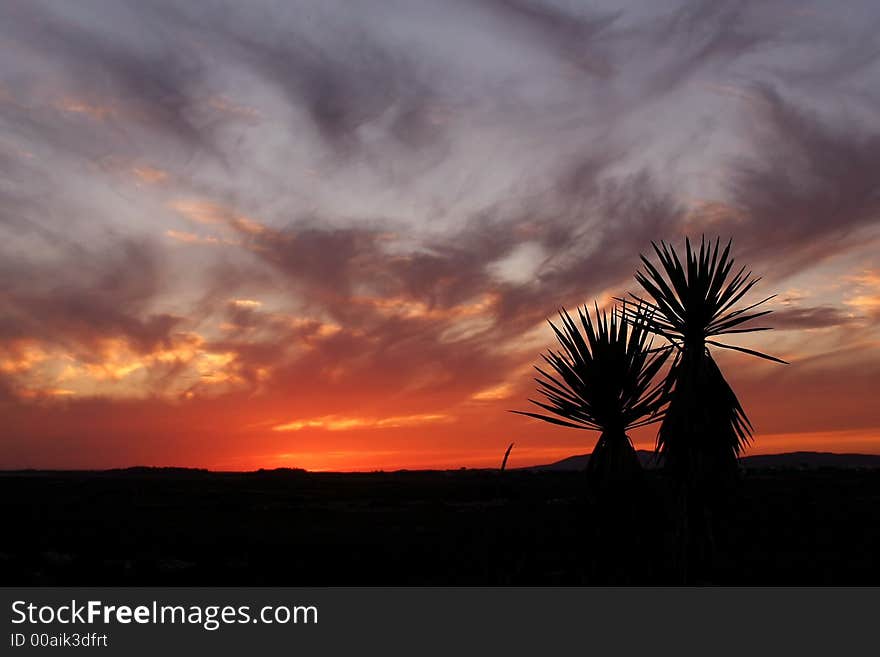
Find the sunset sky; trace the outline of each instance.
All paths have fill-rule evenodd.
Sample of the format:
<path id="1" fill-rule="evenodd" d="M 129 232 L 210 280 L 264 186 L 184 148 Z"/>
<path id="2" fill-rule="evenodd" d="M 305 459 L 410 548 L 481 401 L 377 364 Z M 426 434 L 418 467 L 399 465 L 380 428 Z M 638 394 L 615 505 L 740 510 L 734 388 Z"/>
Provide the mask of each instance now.
<path id="1" fill-rule="evenodd" d="M 0 468 L 96 468 L 165 465 L 234 469 L 285 467 L 340 469 L 497 466 L 511 441 L 513 468 L 591 451 L 596 434 L 546 425 L 505 411 L 526 408 L 534 390 L 531 368 L 553 340 L 545 322 L 557 309 L 638 291 L 632 275 L 651 241 L 709 234 L 733 239 L 737 258 L 763 277 L 752 300 L 778 292 L 766 331 L 736 341 L 792 361 L 788 367 L 729 352 L 715 355 L 756 428 L 752 453 L 804 450 L 880 453 L 880 13 L 876 0 L 829 2 L 594 2 L 535 0 L 412 0 L 220 2 L 3 0 L 0 14 Z M 632 435 L 639 448 L 653 448 L 654 429 Z"/>

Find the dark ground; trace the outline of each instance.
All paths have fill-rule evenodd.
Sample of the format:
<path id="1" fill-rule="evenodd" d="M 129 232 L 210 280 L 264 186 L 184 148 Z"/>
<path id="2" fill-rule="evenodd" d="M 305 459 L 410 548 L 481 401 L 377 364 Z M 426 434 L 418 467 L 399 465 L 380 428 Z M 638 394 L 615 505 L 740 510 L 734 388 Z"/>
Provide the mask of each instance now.
<path id="1" fill-rule="evenodd" d="M 0 473 L 0 512 L 5 530 L 0 550 L 0 585 L 272 585 L 539 584 L 674 584 L 683 581 L 675 564 L 676 542 L 667 519 L 673 506 L 662 474 L 646 472 L 641 506 L 624 514 L 624 535 L 604 529 L 599 510 L 584 494 L 584 474 L 570 472 L 476 471 L 323 474 L 292 471 L 224 474 L 195 471 L 141 470 L 99 473 Z M 807 471 L 750 471 L 743 476 L 730 516 L 718 522 L 712 565 L 690 581 L 723 584 L 880 584 L 880 470 L 821 470 Z"/>

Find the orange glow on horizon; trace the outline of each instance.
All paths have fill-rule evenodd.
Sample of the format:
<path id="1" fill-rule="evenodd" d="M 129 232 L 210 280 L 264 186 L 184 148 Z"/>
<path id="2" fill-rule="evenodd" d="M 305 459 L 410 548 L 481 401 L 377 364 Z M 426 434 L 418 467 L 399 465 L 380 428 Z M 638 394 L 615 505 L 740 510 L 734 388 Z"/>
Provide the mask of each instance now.
<path id="1" fill-rule="evenodd" d="M 333 450 L 325 452 L 285 452 L 237 461 L 213 464 L 210 469 L 232 471 L 291 467 L 320 472 L 352 472 L 430 469 L 444 470 L 499 468 L 507 444 L 501 441 L 494 449 L 481 448 L 467 451 L 441 452 L 426 450 L 420 448 L 396 449 Z M 776 434 L 756 437 L 755 443 L 742 456 L 808 451 L 846 453 L 880 454 L 880 433 L 869 431 L 849 431 Z M 512 469 L 547 464 L 590 452 L 597 436 L 579 446 L 559 444 L 544 445 L 515 443 L 507 466 Z M 653 441 L 633 443 L 638 450 L 654 451 Z"/>

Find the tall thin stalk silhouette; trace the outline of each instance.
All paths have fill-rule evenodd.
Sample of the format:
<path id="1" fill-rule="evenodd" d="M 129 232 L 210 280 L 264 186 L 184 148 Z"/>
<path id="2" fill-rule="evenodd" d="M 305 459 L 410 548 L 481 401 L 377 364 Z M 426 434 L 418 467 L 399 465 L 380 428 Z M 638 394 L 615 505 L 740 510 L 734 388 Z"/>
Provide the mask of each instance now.
<path id="1" fill-rule="evenodd" d="M 511 442 L 505 451 L 500 470 L 502 473 L 506 470 L 508 459 L 512 449 L 515 443 Z"/>
<path id="2" fill-rule="evenodd" d="M 559 311 L 560 325 L 549 322 L 560 345 L 561 350 L 550 350 L 541 356 L 553 373 L 536 366 L 539 376 L 535 378 L 542 400 L 529 399 L 531 403 L 551 414 L 520 411 L 513 412 L 566 427 L 599 431 L 600 435 L 588 464 L 588 471 L 593 482 L 600 485 L 631 476 L 640 466 L 635 450 L 627 433 L 631 429 L 659 421 L 666 403 L 667 389 L 663 382 L 654 381 L 670 352 L 652 350 L 650 335 L 641 321 L 626 322 L 627 309 L 625 303 L 623 308 L 601 313 L 596 306 L 594 319 L 585 307 L 577 311 L 580 327 L 566 310 Z M 637 318 L 643 315 L 638 309 L 633 309 Z"/>

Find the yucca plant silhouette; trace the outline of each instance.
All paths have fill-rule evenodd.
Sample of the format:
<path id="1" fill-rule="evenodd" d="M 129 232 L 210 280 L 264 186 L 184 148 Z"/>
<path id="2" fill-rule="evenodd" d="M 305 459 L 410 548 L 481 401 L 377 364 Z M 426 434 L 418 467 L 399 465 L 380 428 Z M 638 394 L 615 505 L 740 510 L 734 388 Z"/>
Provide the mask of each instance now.
<path id="1" fill-rule="evenodd" d="M 549 322 L 561 347 L 558 351 L 552 349 L 541 356 L 554 373 L 535 367 L 541 377 L 535 378 L 542 401 L 530 399 L 532 403 L 551 414 L 523 411 L 513 412 L 563 426 L 601 432 L 588 465 L 588 472 L 592 483 L 601 486 L 629 478 L 641 468 L 627 430 L 659 421 L 666 403 L 666 388 L 663 382 L 653 381 L 669 355 L 669 350 L 659 352 L 651 349 L 651 337 L 642 321 L 627 322 L 626 303 L 623 308 L 601 313 L 596 305 L 594 318 L 585 307 L 577 311 L 580 327 L 566 310 L 559 311 L 560 325 Z M 643 313 L 634 308 L 634 317 L 642 317 Z"/>
<path id="2" fill-rule="evenodd" d="M 668 407 L 658 432 L 657 447 L 667 470 L 689 490 L 719 484 L 737 472 L 737 456 L 752 438 L 752 427 L 739 401 L 713 359 L 709 346 L 734 350 L 780 363 L 786 362 L 755 350 L 719 342 L 718 336 L 769 330 L 765 327 L 743 327 L 747 323 L 772 311 L 766 310 L 751 312 L 775 294 L 741 308 L 734 307 L 760 281 L 743 267 L 731 276 L 735 260 L 730 256 L 731 240 L 721 251 L 719 239 L 708 242 L 703 237 L 698 252 L 686 239 L 684 264 L 671 245 L 661 241 L 660 245 L 652 244 L 660 266 L 655 266 L 642 254 L 641 259 L 645 269 L 634 276 L 649 298 L 631 294 L 640 305 L 639 312 L 627 311 L 627 318 L 640 323 L 649 331 L 666 339 L 675 354 L 667 379 Z"/>

